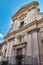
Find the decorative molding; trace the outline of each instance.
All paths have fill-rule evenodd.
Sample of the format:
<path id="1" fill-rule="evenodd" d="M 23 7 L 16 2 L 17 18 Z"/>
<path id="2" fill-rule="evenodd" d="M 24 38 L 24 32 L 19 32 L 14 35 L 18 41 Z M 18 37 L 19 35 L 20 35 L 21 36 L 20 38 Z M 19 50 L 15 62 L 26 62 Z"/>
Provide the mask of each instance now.
<path id="1" fill-rule="evenodd" d="M 13 40 L 14 40 L 15 37 L 11 38 L 8 39 L 9 42 Z"/>
<path id="2" fill-rule="evenodd" d="M 19 44 L 13 45 L 13 49 L 18 48 L 22 48 L 26 47 L 27 42 L 24 42 Z"/>
<path id="3" fill-rule="evenodd" d="M 36 28 L 27 32 L 29 34 L 36 32 L 39 32 L 40 28 Z"/>
<path id="4" fill-rule="evenodd" d="M 27 28 L 34 26 L 35 25 L 39 26 L 38 25 L 43 23 L 43 18 L 39 20 L 36 20 L 24 26 L 19 29 L 16 30 L 12 32 L 7 34 L 8 35 L 3 38 L 6 39 L 10 37 L 12 35 L 20 32 L 24 30 L 29 29 Z"/>
<path id="5" fill-rule="evenodd" d="M 28 11 L 34 7 L 34 8 L 40 4 L 36 1 L 37 2 L 34 1 L 22 7 L 17 11 L 19 12 L 16 12 L 16 14 L 12 16 L 13 21 L 18 18 L 19 15 L 27 10 L 28 10 Z M 32 6 L 33 6 L 33 7 L 32 8 Z"/>
<path id="6" fill-rule="evenodd" d="M 20 20 L 24 19 L 25 16 L 26 18 L 26 14 L 21 14 L 19 17 Z"/>

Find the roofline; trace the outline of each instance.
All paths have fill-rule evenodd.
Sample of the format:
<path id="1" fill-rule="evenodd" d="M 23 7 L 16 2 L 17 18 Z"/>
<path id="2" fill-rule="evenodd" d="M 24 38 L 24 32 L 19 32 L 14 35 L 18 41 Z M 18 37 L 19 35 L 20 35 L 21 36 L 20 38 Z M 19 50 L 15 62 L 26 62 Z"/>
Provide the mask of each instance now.
<path id="1" fill-rule="evenodd" d="M 20 14 L 27 10 L 27 9 L 31 9 L 29 8 L 34 5 L 34 7 L 39 5 L 38 1 L 34 1 L 21 7 L 12 17 L 13 21 L 18 18 L 16 17 L 20 15 L 18 14 Z"/>

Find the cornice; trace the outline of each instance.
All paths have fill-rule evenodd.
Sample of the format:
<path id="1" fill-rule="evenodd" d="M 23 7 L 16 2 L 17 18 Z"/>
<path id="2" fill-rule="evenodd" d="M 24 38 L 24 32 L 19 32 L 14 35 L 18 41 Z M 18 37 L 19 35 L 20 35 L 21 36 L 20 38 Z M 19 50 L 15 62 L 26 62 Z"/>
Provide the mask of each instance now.
<path id="1" fill-rule="evenodd" d="M 13 41 L 15 37 L 13 37 L 7 40 L 10 42 L 12 39 Z"/>
<path id="2" fill-rule="evenodd" d="M 35 28 L 29 31 L 26 32 L 29 34 L 36 32 L 39 32 L 40 28 Z"/>
<path id="3" fill-rule="evenodd" d="M 34 8 L 40 4 L 36 1 L 37 2 L 34 1 L 22 7 L 17 11 L 15 15 L 12 16 L 13 21 L 18 18 L 19 15 L 24 12 L 28 10 L 28 11 L 33 8 Z M 32 6 L 33 6 L 33 7 L 32 8 Z"/>
<path id="4" fill-rule="evenodd" d="M 10 37 L 12 35 L 20 32 L 29 28 L 30 27 L 35 26 L 33 25 L 38 25 L 42 23 L 43 23 L 43 18 L 39 20 L 36 20 L 24 26 L 19 29 L 7 34 L 8 35 L 3 38 L 6 39 Z"/>
<path id="5" fill-rule="evenodd" d="M 17 48 L 21 47 L 20 48 L 22 47 L 26 47 L 27 42 L 24 42 L 19 44 L 13 45 L 13 49 Z"/>

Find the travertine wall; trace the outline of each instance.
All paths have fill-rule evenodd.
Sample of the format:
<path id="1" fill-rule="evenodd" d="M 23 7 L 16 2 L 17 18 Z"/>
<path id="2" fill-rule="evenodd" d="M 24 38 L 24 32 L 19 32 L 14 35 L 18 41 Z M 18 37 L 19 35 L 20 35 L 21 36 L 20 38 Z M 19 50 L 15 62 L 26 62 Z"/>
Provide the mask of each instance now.
<path id="1" fill-rule="evenodd" d="M 16 30 L 20 28 L 20 22 L 24 21 L 24 26 L 27 24 L 32 22 L 36 20 L 41 20 L 39 19 L 43 18 L 43 13 L 40 14 L 40 11 L 38 11 L 38 7 L 34 8 L 36 9 L 31 9 L 29 12 L 27 9 L 26 13 L 26 17 L 25 15 L 24 19 L 20 20 L 19 18 L 14 21 L 13 22 L 12 27 L 9 33 Z M 20 16 L 19 14 L 18 18 Z M 25 12 L 24 11 L 24 13 L 25 13 Z"/>
<path id="2" fill-rule="evenodd" d="M 7 49 L 5 56 L 10 58 L 8 59 L 10 60 L 9 63 L 13 63 L 15 59 L 15 63 L 16 62 L 15 58 L 17 49 L 15 49 L 17 48 L 13 49 L 13 45 L 15 45 L 20 44 L 19 39 L 18 41 L 18 36 L 21 36 L 19 35 L 23 36 L 24 34 L 24 38 L 23 38 L 21 43 L 23 42 L 27 42 L 25 50 L 23 47 L 23 55 L 25 53 L 26 56 L 30 56 L 38 59 L 39 62 L 39 54 L 42 61 L 42 57 L 40 56 L 43 56 L 43 41 L 42 43 L 43 37 L 43 23 L 39 23 L 38 25 L 37 23 L 34 25 L 30 25 L 32 26 L 25 29 L 23 31 L 19 31 L 21 32 L 15 34 L 11 36 L 6 39 L 4 39 L 8 42 L 5 44 L 3 44 L 2 52 L 3 52 L 2 56 L 4 56 L 5 50 Z M 37 20 L 38 23 L 39 21 L 39 20 L 43 18 L 39 11 L 38 12 L 38 7 L 32 9 L 29 11 L 28 9 L 27 11 L 22 13 L 22 14 L 25 13 L 26 13 L 26 16 L 21 20 L 20 21 L 19 17 L 21 14 L 17 17 L 19 18 L 14 21 L 13 22 L 11 30 L 10 29 L 9 33 L 14 31 L 20 29 L 20 22 L 24 21 L 24 26 L 34 21 L 35 23 L 37 21 L 34 20 Z M 38 30 L 36 29 L 39 28 L 41 29 L 38 31 L 34 31 L 34 29 Z M 13 36 L 14 38 L 14 39 L 9 41 L 8 39 L 12 38 Z M 14 55 L 14 59 L 13 57 Z M 41 21 L 40 20 L 40 22 L 41 22 Z M 21 27 L 21 29 L 22 29 L 22 28 Z M 26 58 L 26 60 L 27 60 L 27 59 Z"/>

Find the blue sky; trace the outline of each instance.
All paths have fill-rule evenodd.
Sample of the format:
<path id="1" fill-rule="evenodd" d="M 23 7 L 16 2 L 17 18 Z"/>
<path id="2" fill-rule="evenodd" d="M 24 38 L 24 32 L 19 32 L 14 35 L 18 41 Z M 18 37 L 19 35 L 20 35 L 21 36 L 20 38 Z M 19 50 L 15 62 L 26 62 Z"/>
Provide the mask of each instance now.
<path id="1" fill-rule="evenodd" d="M 43 0 L 0 0 L 0 42 L 4 41 L 3 40 L 3 36 L 5 36 L 11 27 L 12 21 L 12 15 L 14 15 L 17 10 L 24 5 L 29 3 L 33 1 L 38 1 L 40 5 L 39 6 L 40 10 L 43 11 Z"/>

